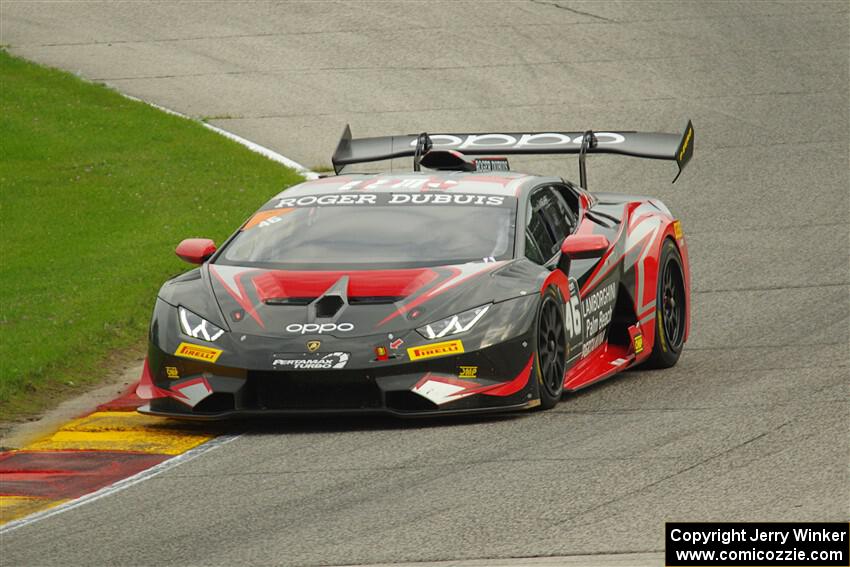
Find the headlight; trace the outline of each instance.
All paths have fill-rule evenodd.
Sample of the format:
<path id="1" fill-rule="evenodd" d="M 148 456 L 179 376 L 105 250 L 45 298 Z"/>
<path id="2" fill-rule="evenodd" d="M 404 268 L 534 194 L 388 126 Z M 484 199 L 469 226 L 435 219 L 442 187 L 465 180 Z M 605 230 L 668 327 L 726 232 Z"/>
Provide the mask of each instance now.
<path id="1" fill-rule="evenodd" d="M 194 338 L 211 342 L 215 341 L 224 334 L 224 330 L 206 320 L 181 306 L 178 308 L 180 325 L 183 333 Z"/>
<path id="2" fill-rule="evenodd" d="M 416 329 L 419 334 L 428 339 L 436 339 L 468 331 L 480 320 L 490 307 L 489 303 L 488 305 L 477 307 Z"/>

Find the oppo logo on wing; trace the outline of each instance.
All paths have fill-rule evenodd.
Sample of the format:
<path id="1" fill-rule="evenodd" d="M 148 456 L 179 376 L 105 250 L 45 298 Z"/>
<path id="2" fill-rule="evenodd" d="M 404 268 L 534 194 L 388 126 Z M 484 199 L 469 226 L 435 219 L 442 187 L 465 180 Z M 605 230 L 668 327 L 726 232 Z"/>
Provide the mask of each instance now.
<path id="1" fill-rule="evenodd" d="M 550 132 L 549 133 L 522 134 L 518 137 L 510 134 L 498 133 L 458 135 L 444 134 L 433 134 L 429 136 L 433 143 L 434 147 L 464 149 L 479 147 L 503 147 L 507 149 L 558 147 L 570 145 L 581 145 L 583 133 L 573 138 L 567 133 Z M 599 144 L 619 144 L 624 142 L 625 138 L 622 134 L 609 132 L 595 132 Z M 419 140 L 413 140 L 410 145 L 414 148 Z"/>
<path id="2" fill-rule="evenodd" d="M 354 330 L 354 325 L 351 323 L 341 323 L 337 324 L 333 323 L 324 323 L 320 324 L 316 323 L 308 323 L 306 324 L 291 324 L 286 327 L 285 331 L 290 333 L 307 334 L 319 334 L 337 331 L 338 332 L 349 332 Z"/>

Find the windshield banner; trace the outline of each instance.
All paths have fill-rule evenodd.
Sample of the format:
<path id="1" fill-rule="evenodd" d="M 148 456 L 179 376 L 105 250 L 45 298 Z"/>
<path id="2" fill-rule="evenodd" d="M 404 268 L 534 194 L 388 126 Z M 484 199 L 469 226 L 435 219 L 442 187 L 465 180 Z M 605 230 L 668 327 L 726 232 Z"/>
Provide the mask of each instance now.
<path id="1" fill-rule="evenodd" d="M 406 193 L 339 193 L 320 195 L 311 195 L 299 197 L 282 197 L 274 205 L 274 209 L 287 208 L 334 206 L 406 206 L 429 205 L 504 207 L 513 207 L 516 199 L 509 196 L 436 192 Z"/>

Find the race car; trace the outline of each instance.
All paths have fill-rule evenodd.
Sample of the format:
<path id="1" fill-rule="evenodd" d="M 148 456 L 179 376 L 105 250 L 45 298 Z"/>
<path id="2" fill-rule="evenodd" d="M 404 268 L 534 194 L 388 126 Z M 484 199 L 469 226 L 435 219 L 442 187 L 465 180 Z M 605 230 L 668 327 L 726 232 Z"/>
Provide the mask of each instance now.
<path id="1" fill-rule="evenodd" d="M 677 161 L 680 173 L 693 154 L 694 130 L 689 121 L 683 135 L 618 131 L 428 134 L 353 139 L 347 126 L 332 159 L 336 174 L 302 183 L 275 195 L 218 248 L 210 239 L 190 238 L 177 245 L 176 255 L 198 267 L 166 282 L 157 295 L 149 336 L 149 348 L 137 394 L 150 402 L 140 412 L 181 418 L 218 419 L 239 416 L 367 413 L 422 416 L 553 408 L 567 391 L 574 391 L 638 365 L 662 368 L 676 364 L 688 335 L 690 310 L 688 252 L 680 221 L 658 199 L 587 191 L 585 155 L 607 153 Z M 510 171 L 508 156 L 519 154 L 578 154 L 580 183 Z M 350 165 L 413 157 L 410 171 L 371 174 L 346 172 Z"/>

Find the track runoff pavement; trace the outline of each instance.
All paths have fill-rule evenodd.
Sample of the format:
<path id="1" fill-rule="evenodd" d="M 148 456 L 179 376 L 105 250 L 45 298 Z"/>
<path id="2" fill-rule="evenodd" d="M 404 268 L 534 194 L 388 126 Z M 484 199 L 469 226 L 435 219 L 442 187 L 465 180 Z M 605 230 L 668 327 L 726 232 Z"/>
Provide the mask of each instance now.
<path id="1" fill-rule="evenodd" d="M 848 3 L 578 3 L 185 3 L 2 3 L 2 39 L 14 53 L 107 83 L 124 92 L 206 120 L 309 166 L 326 164 L 346 121 L 358 136 L 400 132 L 580 129 L 680 130 L 691 117 L 697 131 L 694 161 L 674 187 L 670 164 L 607 156 L 588 159 L 589 188 L 659 196 L 680 216 L 690 245 L 693 276 L 693 333 L 678 367 L 666 371 L 631 372 L 567 398 L 554 411 L 501 418 L 441 421 L 327 420 L 242 425 L 248 432 L 228 444 L 129 488 L 2 535 L 3 565 L 273 564 L 314 565 L 556 556 L 517 564 L 660 564 L 665 520 L 846 520 L 849 514 L 848 285 L 848 183 Z M 514 160 L 514 168 L 577 177 L 574 158 Z"/>

